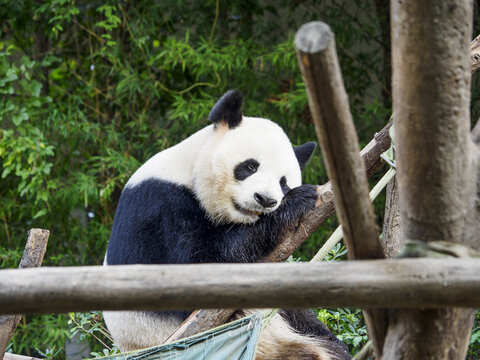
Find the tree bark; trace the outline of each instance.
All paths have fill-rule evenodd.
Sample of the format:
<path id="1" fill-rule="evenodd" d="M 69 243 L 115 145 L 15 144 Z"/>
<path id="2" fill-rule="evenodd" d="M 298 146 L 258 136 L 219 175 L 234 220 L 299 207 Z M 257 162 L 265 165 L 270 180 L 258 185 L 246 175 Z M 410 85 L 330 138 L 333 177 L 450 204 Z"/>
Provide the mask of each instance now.
<path id="1" fill-rule="evenodd" d="M 25 268 L 38 267 L 41 265 L 45 253 L 49 235 L 49 231 L 40 229 L 31 229 L 28 234 L 27 242 L 19 267 L 20 269 Z M 0 358 L 2 360 L 11 337 L 18 324 L 21 319 L 21 315 L 14 314 L 12 315 L 0 315 Z"/>
<path id="2" fill-rule="evenodd" d="M 470 67 L 468 55 L 472 21 L 472 2 L 466 0 L 453 2 L 444 0 L 391 0 L 392 33 L 393 91 L 393 109 L 395 114 L 396 156 L 398 172 L 397 177 L 399 188 L 402 229 L 408 242 L 415 241 L 417 248 L 428 247 L 440 240 L 478 250 L 478 215 L 477 168 L 478 158 L 469 134 Z M 382 359 L 460 359 L 465 357 L 474 314 L 472 309 L 447 308 L 441 309 L 410 311 L 400 310 L 392 312 Z M 404 256 L 413 255 L 407 246 Z"/>
<path id="3" fill-rule="evenodd" d="M 400 217 L 399 198 L 397 182 L 395 176 L 388 184 L 386 190 L 386 199 L 384 220 L 382 236 L 382 242 L 383 248 L 386 258 L 393 258 L 398 254 L 403 244 L 403 235 L 400 222 Z"/>

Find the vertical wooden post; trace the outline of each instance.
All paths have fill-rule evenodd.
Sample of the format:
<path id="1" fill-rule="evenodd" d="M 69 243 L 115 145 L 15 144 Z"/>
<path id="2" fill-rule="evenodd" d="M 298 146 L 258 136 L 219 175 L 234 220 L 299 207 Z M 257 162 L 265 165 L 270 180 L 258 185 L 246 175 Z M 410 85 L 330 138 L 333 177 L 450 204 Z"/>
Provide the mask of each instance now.
<path id="1" fill-rule="evenodd" d="M 28 234 L 27 242 L 19 267 L 20 268 L 40 267 L 45 253 L 49 235 L 49 231 L 41 229 L 31 229 Z M 21 318 L 21 315 L 0 315 L 0 359 L 3 359 L 7 347 L 11 337 Z"/>
<path id="2" fill-rule="evenodd" d="M 312 22 L 302 26 L 297 33 L 294 41 L 302 73 L 305 80 L 310 108 L 323 155 L 326 162 L 327 172 L 333 186 L 335 207 L 338 217 L 343 229 L 350 259 L 377 259 L 385 257 L 378 236 L 378 228 L 375 222 L 373 207 L 369 198 L 369 192 L 365 168 L 358 153 L 359 145 L 337 57 L 334 36 L 327 24 L 320 22 Z M 364 309 L 366 324 L 377 355 L 381 355 L 386 329 L 386 311 L 379 309 Z"/>
<path id="3" fill-rule="evenodd" d="M 469 133 L 470 70 L 469 49 L 472 26 L 472 1 L 422 0 L 391 0 L 392 33 L 393 93 L 393 107 L 395 115 L 395 126 L 397 173 L 402 226 L 406 241 L 417 253 L 429 248 L 429 243 L 440 240 L 458 244 L 478 250 L 478 216 L 477 177 L 478 155 L 475 151 Z M 392 312 L 382 359 L 463 359 L 466 353 L 474 314 L 474 310 L 449 308 L 426 310 Z M 408 249 L 403 256 L 410 256 Z"/>

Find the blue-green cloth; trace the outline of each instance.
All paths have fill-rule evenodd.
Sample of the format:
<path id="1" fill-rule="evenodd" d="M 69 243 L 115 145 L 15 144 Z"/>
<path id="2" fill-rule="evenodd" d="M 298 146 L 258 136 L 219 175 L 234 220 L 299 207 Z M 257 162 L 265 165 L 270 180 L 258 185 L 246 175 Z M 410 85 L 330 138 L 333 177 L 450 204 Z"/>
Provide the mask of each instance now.
<path id="1" fill-rule="evenodd" d="M 213 360 L 253 360 L 255 355 L 258 338 L 260 334 L 262 319 L 261 314 L 257 314 L 244 318 L 194 336 L 171 343 L 142 350 L 100 358 L 104 360 L 191 360 L 200 360 L 204 359 Z"/>

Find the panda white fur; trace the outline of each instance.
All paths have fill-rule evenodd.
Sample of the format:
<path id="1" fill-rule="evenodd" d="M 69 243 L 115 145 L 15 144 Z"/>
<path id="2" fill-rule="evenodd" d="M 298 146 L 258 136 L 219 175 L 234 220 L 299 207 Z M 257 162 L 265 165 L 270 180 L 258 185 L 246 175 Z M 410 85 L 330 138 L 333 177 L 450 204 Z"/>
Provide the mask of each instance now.
<path id="1" fill-rule="evenodd" d="M 279 126 L 267 119 L 242 116 L 242 96 L 238 91 L 232 90 L 222 96 L 210 113 L 209 119 L 213 124 L 202 129 L 178 144 L 155 155 L 136 171 L 125 186 L 119 201 L 105 259 L 105 265 L 128 264 L 166 264 L 236 262 L 254 262 L 271 251 L 277 245 L 280 232 L 296 224 L 300 218 L 314 207 L 317 197 L 314 185 L 301 185 L 301 171 L 310 159 L 316 143 L 309 143 L 293 148 L 287 136 Z M 256 359 L 350 359 L 345 346 L 317 319 L 311 310 L 284 310 L 275 317 L 261 336 Z M 161 344 L 189 314 L 188 312 L 111 312 L 105 311 L 104 315 L 106 323 L 116 343 L 122 351 L 137 349 Z"/>

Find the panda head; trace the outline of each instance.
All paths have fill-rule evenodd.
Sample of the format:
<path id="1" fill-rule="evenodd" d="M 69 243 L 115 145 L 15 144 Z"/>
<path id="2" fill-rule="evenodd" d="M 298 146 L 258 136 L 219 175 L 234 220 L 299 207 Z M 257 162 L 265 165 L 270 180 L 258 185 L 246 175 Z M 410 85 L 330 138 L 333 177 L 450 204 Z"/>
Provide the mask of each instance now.
<path id="1" fill-rule="evenodd" d="M 301 171 L 309 161 L 316 146 L 313 141 L 294 148 L 283 130 L 276 124 L 266 119 L 242 116 L 242 97 L 239 91 L 232 90 L 224 94 L 211 111 L 208 119 L 213 123 L 212 134 L 201 149 L 193 171 L 193 188 L 195 195 L 211 220 L 217 223 L 254 223 L 262 214 L 275 211 L 281 204 L 283 198 L 290 189 L 301 185 Z"/>

